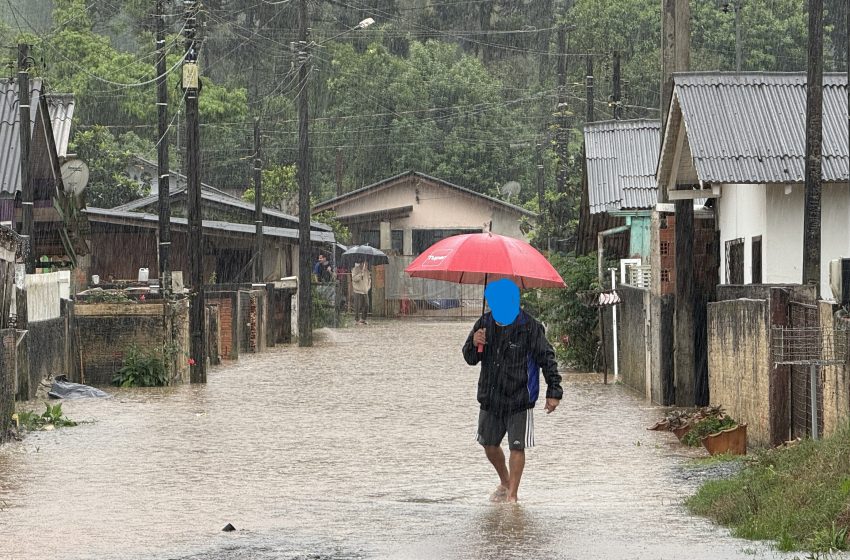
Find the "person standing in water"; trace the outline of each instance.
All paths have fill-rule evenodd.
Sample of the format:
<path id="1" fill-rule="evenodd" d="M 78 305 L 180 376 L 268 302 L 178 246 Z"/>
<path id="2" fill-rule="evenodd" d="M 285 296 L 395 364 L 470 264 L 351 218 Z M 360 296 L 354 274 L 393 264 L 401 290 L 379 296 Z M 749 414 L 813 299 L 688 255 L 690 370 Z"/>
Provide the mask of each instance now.
<path id="1" fill-rule="evenodd" d="M 490 500 L 516 502 L 518 489 L 525 465 L 525 449 L 534 446 L 533 411 L 539 393 L 541 368 L 547 386 L 544 410 L 549 414 L 559 406 L 563 391 L 553 348 L 546 338 L 544 326 L 520 308 L 520 295 L 518 286 L 509 279 L 494 281 L 486 287 L 485 296 L 491 311 L 483 315 L 474 325 L 463 347 L 463 356 L 470 366 L 481 364 L 477 395 L 480 406 L 477 440 L 484 448 L 486 456 L 497 472 L 500 482 Z M 507 433 L 510 456 L 507 464 L 501 443 Z"/>
<path id="2" fill-rule="evenodd" d="M 366 318 L 368 311 L 368 294 L 371 287 L 371 275 L 366 261 L 356 263 L 352 271 L 352 286 L 354 294 L 354 298 L 355 320 L 357 324 L 366 324 Z"/>

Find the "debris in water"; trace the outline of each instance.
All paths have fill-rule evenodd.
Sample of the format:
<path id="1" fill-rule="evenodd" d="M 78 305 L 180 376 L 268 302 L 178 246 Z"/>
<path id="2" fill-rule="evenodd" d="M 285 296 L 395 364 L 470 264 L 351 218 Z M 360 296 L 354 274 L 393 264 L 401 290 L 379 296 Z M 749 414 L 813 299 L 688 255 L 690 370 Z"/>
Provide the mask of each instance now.
<path id="1" fill-rule="evenodd" d="M 231 524 L 229 523 L 221 530 L 227 532 L 236 531 L 235 527 Z"/>

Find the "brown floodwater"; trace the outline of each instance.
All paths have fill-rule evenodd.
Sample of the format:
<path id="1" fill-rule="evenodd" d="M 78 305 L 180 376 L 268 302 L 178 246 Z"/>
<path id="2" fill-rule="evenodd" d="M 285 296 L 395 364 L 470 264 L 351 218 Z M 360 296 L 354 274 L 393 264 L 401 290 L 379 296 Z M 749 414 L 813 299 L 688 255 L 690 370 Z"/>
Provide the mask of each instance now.
<path id="1" fill-rule="evenodd" d="M 319 331 L 315 348 L 280 347 L 210 370 L 208 385 L 110 391 L 114 398 L 65 402 L 62 409 L 81 426 L 28 435 L 24 441 L 0 447 L 0 558 L 31 559 L 403 559 L 707 559 L 784 557 L 767 545 L 730 538 L 727 531 L 686 513 L 681 502 L 696 486 L 685 465 L 688 456 L 669 434 L 646 431 L 662 412 L 621 386 L 600 384 L 598 376 L 567 376 L 565 399 L 557 412 L 546 416 L 539 407 L 535 421 L 537 447 L 529 451 L 518 507 L 487 501 L 497 480 L 474 438 L 477 415 L 475 396 L 477 369 L 465 365 L 459 350 L 470 326 L 467 322 L 405 321 Z M 220 531 L 229 522 L 236 532 Z"/>

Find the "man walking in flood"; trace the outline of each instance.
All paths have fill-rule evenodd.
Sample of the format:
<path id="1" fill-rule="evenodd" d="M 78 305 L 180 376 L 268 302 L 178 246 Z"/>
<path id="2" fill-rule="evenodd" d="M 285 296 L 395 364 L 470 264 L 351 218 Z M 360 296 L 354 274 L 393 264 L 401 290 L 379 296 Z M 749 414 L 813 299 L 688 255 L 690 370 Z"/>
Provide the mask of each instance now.
<path id="1" fill-rule="evenodd" d="M 480 406 L 477 440 L 484 448 L 486 455 L 498 474 L 500 483 L 491 497 L 493 501 L 515 502 L 525 463 L 525 449 L 534 446 L 533 411 L 539 393 L 539 380 L 541 368 L 547 385 L 544 410 L 549 414 L 557 408 L 563 393 L 553 348 L 545 337 L 544 327 L 535 319 L 520 309 L 520 295 L 518 286 L 510 280 L 504 279 L 489 284 L 484 293 L 491 310 L 476 322 L 463 347 L 463 355 L 469 365 L 481 364 L 477 395 Z M 507 466 L 501 443 L 507 433 L 510 455 Z"/>

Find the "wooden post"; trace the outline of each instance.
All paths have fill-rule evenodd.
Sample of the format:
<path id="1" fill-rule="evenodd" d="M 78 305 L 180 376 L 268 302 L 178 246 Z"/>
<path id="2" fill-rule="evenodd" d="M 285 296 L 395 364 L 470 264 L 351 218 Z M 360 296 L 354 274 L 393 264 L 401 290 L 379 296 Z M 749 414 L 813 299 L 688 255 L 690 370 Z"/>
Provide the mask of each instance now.
<path id="1" fill-rule="evenodd" d="M 170 296 L 172 290 L 170 256 L 171 241 L 170 230 L 170 181 L 168 138 L 168 97 L 166 67 L 166 56 L 165 47 L 166 39 L 163 9 L 163 0 L 156 0 L 156 43 L 157 53 L 156 66 L 157 82 L 158 138 L 157 150 L 159 222 L 159 264 L 160 290 L 164 297 Z"/>
<path id="2" fill-rule="evenodd" d="M 259 118 L 255 118 L 254 127 L 254 148 L 255 154 L 253 166 L 253 171 L 255 202 L 256 248 L 255 256 L 254 277 L 255 282 L 264 282 L 264 249 L 263 218 L 262 170 L 261 148 L 260 122 Z"/>
<path id="3" fill-rule="evenodd" d="M 675 266 L 676 288 L 676 305 L 674 333 L 675 361 L 674 377 L 675 381 L 676 402 L 677 406 L 694 406 L 696 402 L 696 384 L 695 333 L 694 317 L 695 307 L 693 246 L 694 227 L 693 200 L 675 201 Z"/>
<path id="4" fill-rule="evenodd" d="M 586 113 L 585 122 L 590 123 L 594 121 L 594 96 L 593 59 L 591 55 L 587 55 L 586 60 Z"/>
<path id="5" fill-rule="evenodd" d="M 200 43 L 195 41 L 196 22 L 199 6 L 193 1 L 186 13 L 186 45 L 187 55 L 184 62 L 183 87 L 186 91 L 185 105 L 186 109 L 187 205 L 190 277 L 191 281 L 190 304 L 190 319 L 191 355 L 190 378 L 191 383 L 206 383 L 207 353 L 205 349 L 205 307 L 203 265 L 204 247 L 202 225 L 200 167 L 200 136 L 198 102 L 200 90 L 197 53 Z"/>
<path id="6" fill-rule="evenodd" d="M 29 77 L 29 45 L 21 43 L 18 47 L 18 85 L 20 154 L 21 199 L 22 217 L 21 234 L 27 244 L 25 259 L 26 274 L 31 274 L 35 272 L 36 249 L 33 234 L 33 203 L 34 197 L 32 179 L 30 172 L 31 123 L 31 101 Z M 46 114 L 42 118 L 49 118 Z"/>
<path id="7" fill-rule="evenodd" d="M 823 0 L 809 0 L 807 96 L 806 115 L 805 199 L 803 253 L 803 284 L 815 284 L 818 299 L 820 295 L 821 211 L 822 152 L 822 99 L 823 63 L 822 59 L 823 45 Z"/>
<path id="8" fill-rule="evenodd" d="M 568 146 L 569 133 L 567 123 L 567 102 L 566 67 L 567 31 L 565 25 L 561 24 L 558 30 L 557 38 L 558 44 L 558 65 L 557 69 L 558 81 L 558 100 L 557 113 L 558 117 L 557 140 L 557 148 L 559 164 L 556 177 L 556 187 L 558 193 L 566 193 Z"/>
<path id="9" fill-rule="evenodd" d="M 621 102 L 621 80 L 620 57 L 620 51 L 615 50 L 613 54 L 612 85 L 613 116 L 615 120 L 619 120 L 623 114 Z"/>

